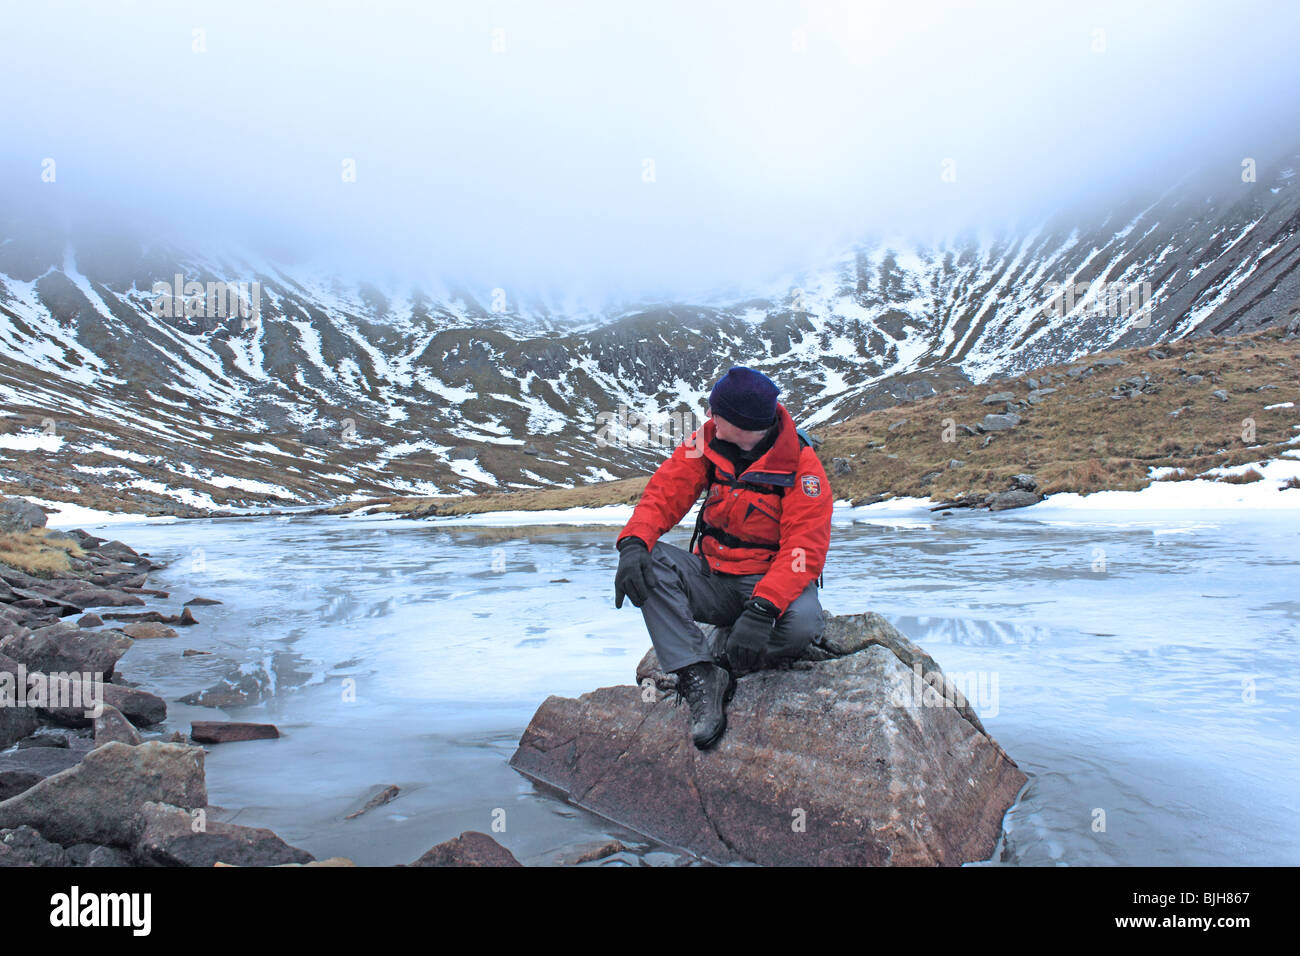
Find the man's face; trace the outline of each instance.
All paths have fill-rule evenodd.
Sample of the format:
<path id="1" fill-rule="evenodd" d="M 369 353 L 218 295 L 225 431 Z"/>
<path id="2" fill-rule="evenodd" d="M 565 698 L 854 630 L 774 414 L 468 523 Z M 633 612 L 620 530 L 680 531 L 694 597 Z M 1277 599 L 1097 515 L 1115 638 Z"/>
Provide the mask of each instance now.
<path id="1" fill-rule="evenodd" d="M 715 425 L 715 434 L 722 440 L 730 442 L 736 445 L 744 451 L 749 451 L 762 439 L 767 430 L 765 429 L 754 431 L 741 429 L 735 426 L 710 409 Z"/>

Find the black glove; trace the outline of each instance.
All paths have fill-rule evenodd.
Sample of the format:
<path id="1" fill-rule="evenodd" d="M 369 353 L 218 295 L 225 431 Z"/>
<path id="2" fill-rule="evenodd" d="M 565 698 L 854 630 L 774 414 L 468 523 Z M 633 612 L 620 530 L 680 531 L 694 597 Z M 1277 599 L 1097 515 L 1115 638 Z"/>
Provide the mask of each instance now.
<path id="1" fill-rule="evenodd" d="M 620 556 L 615 582 L 615 607 L 621 609 L 624 596 L 630 597 L 633 605 L 639 608 L 645 603 L 651 589 L 657 586 L 658 582 L 653 571 L 648 548 L 643 540 L 633 535 L 618 541 Z"/>
<path id="2" fill-rule="evenodd" d="M 771 637 L 780 613 L 774 604 L 766 599 L 759 597 L 748 600 L 744 606 L 744 610 L 732 626 L 728 643 L 749 651 L 758 652 L 765 648 Z"/>

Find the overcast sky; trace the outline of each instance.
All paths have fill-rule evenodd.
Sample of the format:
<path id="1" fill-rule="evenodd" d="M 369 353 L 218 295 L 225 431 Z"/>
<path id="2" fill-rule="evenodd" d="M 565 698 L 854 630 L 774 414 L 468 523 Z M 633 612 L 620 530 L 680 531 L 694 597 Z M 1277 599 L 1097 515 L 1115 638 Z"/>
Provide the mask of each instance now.
<path id="1" fill-rule="evenodd" d="M 239 242 L 284 256 L 323 258 L 359 276 L 446 276 L 478 287 L 533 285 L 627 294 L 676 294 L 765 281 L 872 234 L 925 237 L 957 228 L 1036 220 L 1085 197 L 1099 206 L 1128 195 L 1159 194 L 1183 168 L 1221 157 L 1226 187 L 1239 179 L 1239 159 L 1291 147 L 1300 98 L 1300 2 L 1080 2 L 665 0 L 431 0 L 425 3 L 128 2 L 7 3 L 0 24 L 0 199 L 34 199 L 181 241 Z M 45 159 L 55 159 L 55 182 L 40 180 Z"/>

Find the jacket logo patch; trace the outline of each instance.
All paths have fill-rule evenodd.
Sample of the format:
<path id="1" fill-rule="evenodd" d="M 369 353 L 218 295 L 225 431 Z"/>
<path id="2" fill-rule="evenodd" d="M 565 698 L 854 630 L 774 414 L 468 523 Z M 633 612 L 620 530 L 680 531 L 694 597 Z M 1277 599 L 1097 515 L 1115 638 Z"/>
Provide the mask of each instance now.
<path id="1" fill-rule="evenodd" d="M 814 475 L 804 475 L 801 480 L 801 486 L 805 495 L 811 497 L 816 497 L 820 495 L 821 491 L 820 482 L 818 477 Z"/>

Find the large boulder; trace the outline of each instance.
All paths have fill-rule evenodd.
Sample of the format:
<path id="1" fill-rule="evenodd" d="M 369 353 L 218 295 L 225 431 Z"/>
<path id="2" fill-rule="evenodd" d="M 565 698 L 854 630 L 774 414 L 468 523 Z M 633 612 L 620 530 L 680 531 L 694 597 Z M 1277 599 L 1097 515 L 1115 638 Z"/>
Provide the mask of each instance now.
<path id="1" fill-rule="evenodd" d="M 144 865 L 210 867 L 220 863 L 241 866 L 272 866 L 290 863 L 304 864 L 315 860 L 310 853 L 289 845 L 268 829 L 211 821 L 179 807 L 150 802 L 141 809 L 141 831 L 133 849 L 134 858 Z"/>
<path id="2" fill-rule="evenodd" d="M 75 625 L 60 622 L 32 631 L 25 635 L 14 635 L 0 640 L 0 653 L 26 665 L 28 671 L 93 673 L 105 679 L 111 677 L 118 661 L 133 644 L 132 639 L 118 630 L 88 631 Z"/>
<path id="3" fill-rule="evenodd" d="M 142 823 L 140 815 L 146 803 L 159 801 L 187 809 L 207 806 L 203 749 L 153 741 L 134 746 L 114 741 L 89 752 L 76 765 L 47 777 L 18 795 L 0 803 L 0 830 L 28 825 L 39 831 L 45 838 L 62 844 L 89 843 L 129 847 L 134 844 Z"/>
<path id="4" fill-rule="evenodd" d="M 549 696 L 531 721 L 510 764 L 531 779 L 563 793 L 574 804 L 712 862 L 776 865 L 954 865 L 989 858 L 996 848 L 1003 816 L 1028 778 L 985 731 L 958 687 L 944 676 L 932 659 L 877 614 L 828 618 L 821 641 L 788 669 L 759 671 L 740 678 L 728 712 L 728 729 L 715 749 L 701 752 L 691 744 L 686 704 L 675 706 L 658 685 L 664 676 L 650 654 L 639 669 L 642 686 L 604 687 L 575 699 Z"/>
<path id="5" fill-rule="evenodd" d="M 2 498 L 0 502 L 0 532 L 21 532 L 45 526 L 47 518 L 44 511 L 38 506 L 21 498 Z"/>

